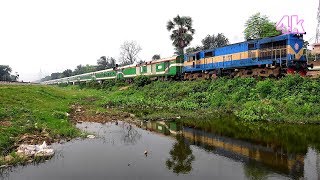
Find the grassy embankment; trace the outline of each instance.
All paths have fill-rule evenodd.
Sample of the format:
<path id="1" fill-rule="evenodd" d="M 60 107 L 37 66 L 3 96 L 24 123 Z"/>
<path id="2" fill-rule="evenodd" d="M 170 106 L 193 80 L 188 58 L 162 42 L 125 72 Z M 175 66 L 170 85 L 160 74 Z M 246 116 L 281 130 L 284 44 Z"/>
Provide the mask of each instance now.
<path id="1" fill-rule="evenodd" d="M 277 147 L 282 147 L 288 152 L 301 153 L 305 153 L 310 146 L 320 150 L 320 144 L 319 138 L 320 132 L 320 125 L 302 125 L 306 123 L 320 123 L 320 79 L 311 79 L 298 76 L 289 76 L 278 80 L 276 79 L 257 80 L 253 78 L 239 79 L 220 79 L 212 81 L 159 82 L 150 82 L 147 78 L 143 77 L 136 79 L 135 83 L 130 85 L 120 82 L 107 81 L 102 86 L 94 82 L 80 85 L 80 89 L 86 87 L 100 89 L 106 92 L 106 96 L 99 100 L 99 104 L 106 106 L 114 106 L 135 114 L 142 119 L 164 120 L 173 119 L 180 121 L 185 125 L 203 129 L 212 132 L 226 136 L 263 143 L 272 144 Z M 128 86 L 126 88 L 119 88 L 124 86 Z"/>
<path id="2" fill-rule="evenodd" d="M 108 106 L 124 107 L 128 111 L 130 111 L 145 119 L 174 118 L 179 116 L 191 119 L 199 118 L 204 119 L 222 113 L 233 114 L 242 121 L 250 122 L 259 121 L 285 122 L 296 123 L 320 123 L 320 79 L 311 79 L 298 76 L 289 76 L 278 80 L 274 79 L 258 80 L 252 78 L 220 79 L 209 81 L 159 82 L 150 82 L 145 78 L 141 78 L 128 88 L 119 91 L 119 86 L 115 86 L 114 82 L 106 82 L 101 86 L 92 82 L 86 85 L 86 87 L 94 87 L 98 89 L 103 89 L 107 94 L 101 102 Z M 202 123 L 194 121 L 194 124 Z"/>
<path id="3" fill-rule="evenodd" d="M 130 85 L 120 82 L 106 81 L 102 86 L 94 82 L 80 85 L 80 88 L 95 88 L 105 92 L 105 96 L 96 102 L 102 106 L 115 107 L 133 113 L 142 119 L 156 120 L 165 119 L 163 120 L 174 119 L 180 121 L 185 125 L 203 129 L 207 131 L 214 132 L 225 136 L 263 143 L 271 144 L 276 147 L 282 147 L 286 152 L 305 153 L 310 146 L 320 150 L 320 144 L 319 137 L 320 129 L 320 125 L 302 125 L 306 123 L 320 123 L 320 79 L 313 79 L 303 78 L 299 76 L 289 76 L 278 80 L 274 79 L 258 80 L 253 78 L 239 79 L 220 79 L 212 81 L 159 82 L 150 82 L 147 78 L 143 77 L 136 79 L 135 83 Z"/>
<path id="4" fill-rule="evenodd" d="M 76 102 L 81 102 L 81 99 L 94 95 L 98 95 L 102 93 L 95 90 L 89 90 L 83 91 L 71 89 L 65 89 L 56 87 L 28 85 L 0 85 L 0 164 L 15 164 L 23 160 L 11 152 L 15 144 L 23 134 L 33 134 L 37 136 L 36 138 L 45 132 L 51 139 L 56 139 L 56 140 L 76 137 L 81 135 L 81 133 L 68 119 L 67 112 L 70 112 L 70 105 Z M 11 157 L 5 160 L 4 156 L 9 153 L 11 153 Z"/>

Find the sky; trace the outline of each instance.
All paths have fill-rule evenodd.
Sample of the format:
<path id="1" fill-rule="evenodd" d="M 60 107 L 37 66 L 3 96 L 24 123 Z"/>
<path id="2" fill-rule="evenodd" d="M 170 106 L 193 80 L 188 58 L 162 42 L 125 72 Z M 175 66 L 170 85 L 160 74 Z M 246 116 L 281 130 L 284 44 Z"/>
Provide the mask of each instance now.
<path id="1" fill-rule="evenodd" d="M 162 58 L 173 56 L 174 50 L 166 26 L 167 21 L 178 15 L 189 16 L 193 19 L 193 27 L 196 31 L 194 38 L 190 46 L 200 45 L 203 38 L 209 34 L 224 33 L 231 43 L 244 41 L 243 31 L 246 20 L 252 15 L 258 12 L 269 17 L 270 21 L 277 22 L 285 15 L 297 15 L 304 20 L 303 25 L 306 34 L 304 39 L 309 40 L 316 35 L 318 0 L 225 0 L 221 1 L 207 0 L 125 0 L 116 0 L 112 1 L 102 0 L 0 0 L 0 64 L 9 66 L 20 75 L 20 80 L 27 81 L 35 81 L 54 72 L 61 72 L 66 69 L 75 69 L 78 64 L 89 64 L 94 65 L 99 57 L 103 56 L 119 58 L 120 52 L 120 46 L 125 41 L 135 41 L 143 48 L 139 55 L 140 59 L 148 61 L 155 54 L 160 54 Z"/>

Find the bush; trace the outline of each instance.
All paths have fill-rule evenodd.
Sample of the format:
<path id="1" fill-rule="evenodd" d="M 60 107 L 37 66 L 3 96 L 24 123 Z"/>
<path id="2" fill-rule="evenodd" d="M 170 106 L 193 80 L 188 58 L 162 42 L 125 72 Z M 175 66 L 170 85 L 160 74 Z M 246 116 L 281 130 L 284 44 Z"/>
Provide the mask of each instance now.
<path id="1" fill-rule="evenodd" d="M 118 79 L 116 80 L 115 81 L 115 85 L 116 87 L 120 87 L 128 85 L 128 82 L 127 84 L 126 79 Z"/>
<path id="2" fill-rule="evenodd" d="M 150 78 L 146 76 L 138 76 L 134 78 L 134 82 L 135 86 L 140 87 L 144 87 L 146 85 L 150 84 L 151 82 Z"/>
<path id="3" fill-rule="evenodd" d="M 94 80 L 87 82 L 86 85 L 88 88 L 100 89 L 101 88 L 101 84 L 98 82 Z"/>
<path id="4" fill-rule="evenodd" d="M 274 82 L 269 79 L 267 79 L 263 81 L 260 81 L 256 84 L 256 88 L 261 97 L 264 98 L 271 94 L 272 93 L 272 89 L 274 86 Z"/>
<path id="5" fill-rule="evenodd" d="M 268 120 L 269 120 L 269 117 L 272 117 L 277 116 L 277 112 L 275 107 L 271 104 L 269 102 L 253 101 L 249 101 L 243 105 L 243 109 L 241 111 L 237 112 L 236 111 L 236 115 L 242 119 L 249 121 Z"/>
<path id="6" fill-rule="evenodd" d="M 79 88 L 82 89 L 86 87 L 87 86 L 86 82 L 80 82 L 79 84 Z"/>
<path id="7" fill-rule="evenodd" d="M 115 86 L 116 84 L 115 80 L 105 80 L 104 82 L 103 80 L 102 87 L 104 89 L 109 90 Z"/>

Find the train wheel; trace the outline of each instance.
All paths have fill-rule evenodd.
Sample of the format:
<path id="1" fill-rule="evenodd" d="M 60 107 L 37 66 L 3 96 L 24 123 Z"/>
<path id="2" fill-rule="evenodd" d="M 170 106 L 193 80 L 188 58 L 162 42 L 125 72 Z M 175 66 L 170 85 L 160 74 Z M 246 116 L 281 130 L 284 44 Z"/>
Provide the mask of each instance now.
<path id="1" fill-rule="evenodd" d="M 300 70 L 302 71 L 299 71 L 300 76 L 306 76 L 307 72 L 304 70 Z"/>
<path id="2" fill-rule="evenodd" d="M 294 74 L 294 69 L 292 68 L 288 68 L 287 70 L 287 74 Z"/>

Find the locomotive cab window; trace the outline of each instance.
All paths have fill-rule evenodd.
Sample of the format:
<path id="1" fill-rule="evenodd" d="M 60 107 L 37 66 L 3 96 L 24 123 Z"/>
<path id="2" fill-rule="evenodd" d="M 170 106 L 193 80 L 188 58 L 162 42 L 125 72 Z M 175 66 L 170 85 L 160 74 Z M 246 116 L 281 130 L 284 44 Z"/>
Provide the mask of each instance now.
<path id="1" fill-rule="evenodd" d="M 255 49 L 256 45 L 255 47 L 255 43 L 249 43 L 248 45 L 248 49 L 251 50 Z"/>
<path id="2" fill-rule="evenodd" d="M 211 51 L 209 52 L 207 52 L 204 54 L 205 58 L 212 57 L 213 57 L 213 52 Z"/>

